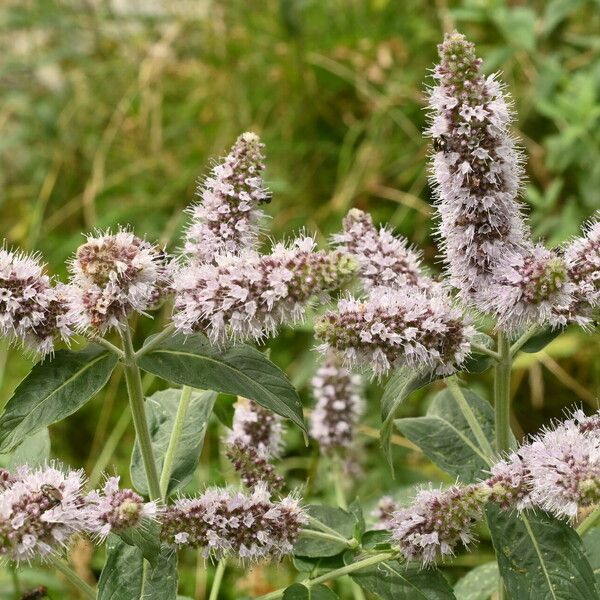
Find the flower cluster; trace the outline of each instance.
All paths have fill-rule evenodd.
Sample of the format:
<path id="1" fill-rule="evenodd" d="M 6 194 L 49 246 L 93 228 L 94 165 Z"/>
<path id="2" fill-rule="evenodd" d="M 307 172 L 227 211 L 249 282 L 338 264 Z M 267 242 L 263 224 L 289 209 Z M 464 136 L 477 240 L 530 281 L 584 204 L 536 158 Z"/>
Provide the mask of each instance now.
<path id="1" fill-rule="evenodd" d="M 290 553 L 299 535 L 301 526 L 306 522 L 306 517 L 296 498 L 289 496 L 277 502 L 271 500 L 265 484 L 259 482 L 250 493 L 232 492 L 220 489 L 209 489 L 197 498 L 177 500 L 174 505 L 167 507 L 161 516 L 162 526 L 162 538 L 165 543 L 178 547 L 187 546 L 202 549 L 204 555 L 219 558 L 235 555 L 243 560 L 254 561 L 269 557 L 278 558 Z"/>
<path id="2" fill-rule="evenodd" d="M 102 492 L 94 491 L 85 497 L 90 519 L 89 530 L 97 534 L 100 539 L 105 539 L 111 531 L 121 531 L 142 525 L 144 519 L 156 519 L 157 509 L 156 503 L 152 502 L 145 503 L 142 497 L 137 494 L 132 490 L 119 488 L 119 477 L 111 477 L 106 482 Z"/>
<path id="3" fill-rule="evenodd" d="M 425 566 L 433 562 L 438 558 L 453 554 L 455 547 L 460 543 L 466 546 L 473 540 L 472 528 L 475 522 L 481 518 L 483 509 L 479 487 L 474 485 L 462 488 L 454 486 L 446 490 L 422 490 L 418 493 L 412 506 L 395 511 L 390 518 L 389 523 L 393 541 L 407 560 L 421 560 Z"/>
<path id="4" fill-rule="evenodd" d="M 405 365 L 411 368 L 426 368 L 441 374 L 449 374 L 465 360 L 470 350 L 470 341 L 476 332 L 459 310 L 452 307 L 449 299 L 440 287 L 427 293 L 418 289 L 395 289 L 379 287 L 374 289 L 365 301 L 350 297 L 339 301 L 337 311 L 329 311 L 315 324 L 315 332 L 318 338 L 324 342 L 322 350 L 332 349 L 342 354 L 347 364 L 351 366 L 356 363 L 372 367 L 375 376 L 383 375 L 392 368 Z"/>
<path id="5" fill-rule="evenodd" d="M 282 447 L 283 419 L 252 401 L 239 397 L 235 408 L 232 429 L 227 440 L 226 452 L 234 467 L 240 474 L 242 482 L 248 487 L 253 488 L 261 481 L 265 483 L 272 492 L 280 491 L 283 486 L 283 478 L 276 473 L 269 459 L 279 457 Z"/>
<path id="6" fill-rule="evenodd" d="M 358 209 L 351 209 L 343 221 L 343 231 L 333 236 L 333 241 L 339 245 L 344 251 L 355 258 L 359 265 L 359 275 L 364 288 L 368 290 L 376 287 L 383 286 L 394 288 L 402 288 L 414 286 L 426 289 L 433 283 L 421 270 L 420 259 L 418 254 L 408 246 L 408 242 L 404 239 L 395 236 L 387 228 L 382 227 L 378 230 L 374 225 L 370 215 Z"/>
<path id="7" fill-rule="evenodd" d="M 376 507 L 372 510 L 371 515 L 375 520 L 373 527 L 374 530 L 387 530 L 391 528 L 391 519 L 394 513 L 400 509 L 399 503 L 391 496 L 383 496 L 378 501 Z"/>
<path id="8" fill-rule="evenodd" d="M 72 313 L 80 331 L 89 330 L 103 334 L 111 327 L 121 327 L 125 319 L 134 311 L 142 312 L 151 308 L 156 304 L 157 298 L 165 289 L 165 281 L 167 277 L 166 255 L 155 246 L 137 237 L 131 231 L 121 230 L 114 234 L 108 232 L 88 237 L 87 242 L 79 247 L 71 266 L 72 275 L 70 289 Z"/>
<path id="9" fill-rule="evenodd" d="M 279 326 L 300 320 L 303 316 L 306 304 L 313 298 L 323 298 L 328 293 L 340 287 L 353 273 L 354 265 L 350 258 L 339 252 L 315 251 L 315 241 L 310 237 L 300 237 L 288 246 L 280 243 L 275 245 L 270 255 L 246 254 L 240 256 L 224 255 L 217 257 L 214 264 L 191 264 L 178 271 L 173 284 L 176 294 L 173 321 L 178 330 L 188 334 L 198 331 L 204 331 L 213 343 L 221 344 L 229 340 L 260 340 L 274 334 Z"/>
<path id="10" fill-rule="evenodd" d="M 316 405 L 310 417 L 310 434 L 319 444 L 322 452 L 330 452 L 334 450 L 351 448 L 353 440 L 355 427 L 363 412 L 363 402 L 360 389 L 361 377 L 351 373 L 340 364 L 340 360 L 334 354 L 330 352 L 312 380 L 313 394 L 316 400 Z"/>
<path id="11" fill-rule="evenodd" d="M 18 341 L 35 352 L 46 354 L 52 352 L 55 338 L 59 337 L 66 341 L 72 334 L 73 326 L 65 286 L 59 284 L 54 286 L 45 271 L 38 256 L 29 256 L 19 252 L 12 252 L 2 248 L 0 252 L 0 333 L 11 341 Z"/>
<path id="12" fill-rule="evenodd" d="M 186 231 L 184 251 L 194 262 L 212 262 L 218 254 L 239 254 L 246 250 L 255 249 L 262 213 L 257 207 L 262 204 L 270 201 L 270 194 L 266 189 L 261 176 L 264 169 L 262 150 L 264 146 L 254 133 L 247 132 L 240 135 L 230 152 L 221 163 L 214 167 L 210 175 L 198 191 L 201 201 L 190 209 L 191 222 Z"/>
<path id="13" fill-rule="evenodd" d="M 501 87 L 494 75 L 485 78 L 481 72 L 481 59 L 476 57 L 473 45 L 460 34 L 455 32 L 448 35 L 438 48 L 441 61 L 435 70 L 436 85 L 430 93 L 431 121 L 429 132 L 434 141 L 432 179 L 437 197 L 440 220 L 439 230 L 451 283 L 459 289 L 463 299 L 485 310 L 487 306 L 481 306 L 480 293 L 486 291 L 499 263 L 507 252 L 520 252 L 527 244 L 528 235 L 521 213 L 521 206 L 516 200 L 522 172 L 520 156 L 508 131 L 511 115 Z"/>

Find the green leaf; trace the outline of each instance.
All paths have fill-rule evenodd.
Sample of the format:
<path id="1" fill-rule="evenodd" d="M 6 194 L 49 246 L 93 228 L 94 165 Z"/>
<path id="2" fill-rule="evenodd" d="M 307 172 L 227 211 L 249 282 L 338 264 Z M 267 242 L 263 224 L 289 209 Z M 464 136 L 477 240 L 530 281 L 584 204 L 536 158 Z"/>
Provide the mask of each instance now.
<path id="1" fill-rule="evenodd" d="M 237 396 L 226 394 L 218 394 L 213 410 L 215 415 L 223 425 L 231 429 L 233 424 L 233 419 L 235 410 L 234 406 L 237 400 Z"/>
<path id="2" fill-rule="evenodd" d="M 537 334 L 532 337 L 522 346 L 520 350 L 527 353 L 535 353 L 540 351 L 553 341 L 557 337 L 565 330 L 556 328 L 554 329 L 546 329 Z"/>
<path id="3" fill-rule="evenodd" d="M 0 419 L 0 452 L 6 452 L 12 450 L 28 436 L 74 413 L 104 387 L 117 363 L 117 357 L 95 344 L 91 344 L 82 351 L 58 350 L 53 358 L 36 364 L 17 388 L 8 402 Z"/>
<path id="4" fill-rule="evenodd" d="M 509 597 L 521 600 L 588 600 L 598 597 L 593 571 L 584 553 L 582 542 L 573 528 L 568 524 L 540 511 L 524 513 L 520 516 L 512 511 L 503 511 L 495 505 L 489 505 L 486 511 L 487 519 L 498 560 L 499 569 L 504 581 Z"/>
<path id="5" fill-rule="evenodd" d="M 388 461 L 393 474 L 393 469 L 391 445 L 391 438 L 394 419 L 398 410 L 401 405 L 411 393 L 431 382 L 434 377 L 429 373 L 425 373 L 405 368 L 401 368 L 393 373 L 384 390 L 381 401 L 381 413 L 382 427 L 380 433 L 380 440 L 382 449 Z"/>
<path id="6" fill-rule="evenodd" d="M 22 443 L 18 445 L 10 455 L 1 458 L 9 471 L 13 470 L 22 465 L 28 465 L 33 468 L 45 465 L 49 461 L 51 445 L 48 428 L 44 428 L 24 439 Z"/>
<path id="7" fill-rule="evenodd" d="M 143 369 L 164 379 L 199 389 L 207 389 L 235 395 L 241 395 L 256 401 L 264 407 L 291 420 L 305 431 L 301 402 L 296 391 L 282 371 L 255 348 L 245 345 L 237 345 L 229 348 L 221 349 L 212 346 L 204 335 L 198 334 L 188 337 L 178 334 L 166 340 L 154 349 L 140 357 L 139 365 Z"/>
<path id="8" fill-rule="evenodd" d="M 472 482 L 486 476 L 489 464 L 456 400 L 448 388 L 437 394 L 430 406 L 426 416 L 399 419 L 394 422 L 404 436 L 420 448 L 429 459 L 445 471 L 460 478 L 465 482 Z M 494 412 L 490 404 L 469 390 L 463 390 L 464 395 L 488 440 L 493 444 L 494 436 Z"/>
<path id="9" fill-rule="evenodd" d="M 368 530 L 363 535 L 361 541 L 361 546 L 366 550 L 387 550 L 391 548 L 391 536 L 389 532 L 385 530 Z"/>
<path id="10" fill-rule="evenodd" d="M 175 455 L 168 490 L 169 494 L 186 484 L 191 478 L 198 464 L 210 415 L 216 398 L 216 392 L 193 390 Z M 180 400 L 181 390 L 172 388 L 157 392 L 146 399 L 146 413 L 158 472 L 161 472 Z M 139 444 L 136 442 L 132 455 L 130 470 L 133 484 L 139 492 L 148 495 L 148 490 L 146 476 Z"/>
<path id="11" fill-rule="evenodd" d="M 351 578 L 367 592 L 376 595 L 383 600 L 450 600 L 455 598 L 453 591 L 439 571 L 435 570 L 425 570 L 418 566 L 408 566 L 395 561 L 388 561 L 351 573 Z"/>
<path id="12" fill-rule="evenodd" d="M 344 558 L 344 554 L 340 553 L 331 557 L 319 557 L 293 556 L 293 564 L 295 569 L 300 573 L 308 577 L 314 578 L 320 574 L 345 566 Z"/>
<path id="13" fill-rule="evenodd" d="M 352 539 L 357 525 L 357 521 L 354 515 L 339 508 L 317 505 L 309 505 L 306 509 L 307 513 L 338 533 L 345 539 Z M 348 548 L 347 544 L 341 541 L 303 537 L 300 538 L 294 547 L 294 554 L 299 556 L 312 557 L 328 557 L 337 555 L 344 551 Z M 320 531 L 317 527 L 309 523 L 305 528 Z"/>
<path id="14" fill-rule="evenodd" d="M 144 558 L 149 561 L 154 567 L 161 550 L 160 533 L 160 526 L 157 521 L 146 520 L 141 527 L 130 528 L 117 534 L 126 544 L 137 547 L 141 552 Z"/>
<path id="15" fill-rule="evenodd" d="M 490 562 L 474 568 L 465 576 L 458 581 L 454 588 L 455 595 L 457 600 L 489 600 L 490 597 L 498 587 L 498 578 L 499 574 L 497 562 Z"/>
<path id="16" fill-rule="evenodd" d="M 339 598 L 332 590 L 325 586 L 319 584 L 308 587 L 300 583 L 296 583 L 287 588 L 283 593 L 282 600 L 335 600 Z"/>
<path id="17" fill-rule="evenodd" d="M 139 548 L 129 545 L 115 535 L 110 534 L 107 543 L 107 556 L 105 565 L 99 580 L 97 600 L 176 600 L 178 580 L 177 573 L 177 556 L 173 549 L 164 546 L 154 565 L 147 570 L 144 586 L 142 585 L 143 571 L 143 555 Z"/>
<path id="18" fill-rule="evenodd" d="M 589 562 L 595 576 L 596 582 L 600 590 L 600 528 L 596 527 L 588 531 L 583 538 L 584 550 Z"/>

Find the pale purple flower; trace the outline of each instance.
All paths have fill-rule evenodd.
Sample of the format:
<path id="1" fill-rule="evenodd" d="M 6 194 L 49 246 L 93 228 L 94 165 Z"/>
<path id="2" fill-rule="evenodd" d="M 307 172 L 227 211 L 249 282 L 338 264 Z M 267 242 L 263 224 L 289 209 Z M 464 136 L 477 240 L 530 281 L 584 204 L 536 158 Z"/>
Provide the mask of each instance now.
<path id="1" fill-rule="evenodd" d="M 377 503 L 376 507 L 372 510 L 371 515 L 375 520 L 373 527 L 374 530 L 389 530 L 391 527 L 391 522 L 393 514 L 401 508 L 400 504 L 392 497 L 387 495 L 380 498 Z"/>
<path id="2" fill-rule="evenodd" d="M 89 329 L 102 333 L 111 328 L 120 328 L 131 312 L 143 312 L 150 309 L 157 301 L 157 296 L 164 291 L 167 274 L 166 260 L 164 252 L 150 243 L 135 236 L 132 232 L 123 229 L 114 234 L 107 232 L 89 236 L 86 243 L 79 247 L 71 264 L 71 283 L 69 287 L 71 313 L 82 331 Z"/>
<path id="3" fill-rule="evenodd" d="M 275 334 L 280 326 L 295 323 L 303 317 L 306 305 L 313 299 L 325 300 L 327 293 L 336 289 L 352 275 L 354 264 L 350 258 L 339 252 L 316 251 L 314 240 L 309 237 L 300 237 L 288 246 L 279 243 L 274 246 L 271 254 L 262 256 L 254 253 L 238 256 L 230 255 L 217 257 L 214 264 L 192 264 L 182 267 L 174 277 L 175 303 L 173 321 L 177 329 L 187 335 L 197 331 L 205 332 L 213 343 L 222 344 L 230 340 L 244 341 L 249 339 L 260 340 Z"/>
<path id="4" fill-rule="evenodd" d="M 543 432 L 530 443 L 522 447 L 519 452 L 528 471 L 531 489 L 530 495 L 533 503 L 560 517 L 576 518 L 579 508 L 599 503 L 600 499 L 600 440 L 597 435 L 591 435 L 584 433 L 575 421 L 569 420 L 556 428 Z"/>
<path id="5" fill-rule="evenodd" d="M 440 220 L 439 231 L 443 244 L 444 256 L 452 285 L 458 288 L 463 299 L 484 310 L 489 308 L 487 301 L 481 306 L 480 292 L 486 292 L 499 262 L 508 253 L 518 253 L 526 246 L 529 235 L 521 214 L 521 205 L 517 200 L 522 172 L 521 157 L 509 132 L 511 114 L 501 86 L 494 75 L 486 77 L 481 73 L 481 60 L 476 57 L 473 46 L 461 33 L 447 34 L 444 41 L 438 48 L 441 61 L 433 73 L 437 83 L 430 93 L 431 123 L 429 133 L 434 139 L 432 179 L 437 200 Z"/>
<path id="6" fill-rule="evenodd" d="M 142 525 L 145 519 L 155 519 L 157 512 L 157 506 L 155 502 L 145 502 L 143 498 L 132 490 L 119 488 L 119 477 L 110 477 L 101 491 L 95 490 L 87 495 L 85 500 L 88 508 L 89 520 L 88 530 L 94 533 L 103 541 L 111 532 L 122 531 Z"/>
<path id="7" fill-rule="evenodd" d="M 415 288 L 407 289 L 374 288 L 367 300 L 360 300 L 350 297 L 339 301 L 337 310 L 326 313 L 315 325 L 315 333 L 323 343 L 321 350 L 331 349 L 341 354 L 349 367 L 356 364 L 371 368 L 376 376 L 383 375 L 393 368 L 404 366 L 417 369 L 427 369 L 442 374 L 452 373 L 463 362 L 470 352 L 470 342 L 476 331 L 459 310 L 452 307 L 451 301 L 441 287 L 426 292 Z"/>
<path id="8" fill-rule="evenodd" d="M 407 560 L 418 560 L 426 566 L 445 556 L 453 555 L 458 544 L 466 546 L 473 540 L 473 524 L 482 517 L 483 505 L 479 488 L 475 484 L 463 488 L 454 486 L 445 490 L 421 490 L 417 495 L 412 505 L 395 511 L 389 521 L 389 526 L 392 536 L 392 542 Z"/>
<path id="9" fill-rule="evenodd" d="M 73 534 L 85 531 L 89 522 L 83 494 L 84 475 L 82 471 L 71 471 L 65 472 L 52 466 L 47 466 L 35 470 L 25 467 L 19 468 L 9 485 L 0 491 L 0 555 L 17 562 L 30 560 L 64 550 Z"/>
<path id="10" fill-rule="evenodd" d="M 278 492 L 283 488 L 284 482 L 283 477 L 277 474 L 273 465 L 271 464 L 269 456 L 255 447 L 238 440 L 226 445 L 226 453 L 234 468 L 239 474 L 243 484 L 250 489 L 254 488 L 259 482 L 263 482 L 272 493 Z"/>
<path id="11" fill-rule="evenodd" d="M 574 301 L 575 286 L 569 281 L 565 261 L 555 253 L 538 244 L 520 252 L 507 252 L 504 258 L 497 263 L 496 270 L 489 282 L 487 289 L 479 293 L 480 307 L 496 316 L 499 329 L 513 333 L 535 324 L 542 326 L 561 327 L 568 324 L 572 305 Z"/>
<path id="12" fill-rule="evenodd" d="M 298 500 L 290 495 L 278 501 L 272 501 L 266 486 L 262 481 L 249 493 L 236 492 L 220 489 L 209 489 L 197 498 L 181 499 L 165 509 L 161 517 L 162 527 L 162 538 L 165 543 L 179 547 L 185 546 L 201 549 L 205 556 L 214 558 L 233 557 L 250 562 L 268 558 L 278 558 L 291 553 L 302 526 L 307 520 Z"/>
<path id="13" fill-rule="evenodd" d="M 352 373 L 341 364 L 341 360 L 333 353 L 329 353 L 313 378 L 312 383 L 313 396 L 316 400 L 316 405 L 310 416 L 310 435 L 319 442 L 321 451 L 325 453 L 337 450 L 343 450 L 351 447 L 354 437 L 356 426 L 364 411 L 364 403 L 361 393 L 361 376 Z"/>
<path id="14" fill-rule="evenodd" d="M 248 132 L 241 135 L 222 162 L 213 168 L 210 175 L 199 187 L 200 202 L 190 209 L 191 222 L 185 233 L 184 253 L 193 261 L 202 262 L 212 262 L 218 254 L 239 254 L 255 248 L 263 213 L 256 207 L 270 201 L 270 194 L 267 190 L 262 178 L 264 167 L 263 145 L 256 134 Z"/>
<path id="15" fill-rule="evenodd" d="M 491 467 L 491 476 L 483 482 L 483 486 L 488 489 L 489 495 L 488 499 L 505 509 L 515 508 L 520 511 L 532 507 L 530 493 L 531 489 L 530 482 L 530 475 L 526 465 L 520 455 L 512 452 L 505 460 L 501 460 Z"/>
<path id="16" fill-rule="evenodd" d="M 53 351 L 55 338 L 59 337 L 66 341 L 73 333 L 73 324 L 69 315 L 68 304 L 65 298 L 65 287 L 60 284 L 53 286 L 50 278 L 46 273 L 38 255 L 30 256 L 20 252 L 14 252 L 1 248 L 0 253 L 0 333 L 12 342 L 17 341 L 37 353 L 47 354 Z"/>
<path id="17" fill-rule="evenodd" d="M 343 232 L 333 235 L 333 241 L 337 244 L 347 253 L 355 258 L 359 265 L 359 274 L 363 287 L 367 290 L 380 286 L 384 286 L 392 288 L 402 288 L 410 285 L 427 289 L 431 284 L 431 279 L 422 272 L 419 254 L 411 248 L 404 238 L 394 236 L 390 230 L 384 227 L 376 228 L 370 215 L 358 209 L 353 208 L 349 212 L 343 221 Z"/>

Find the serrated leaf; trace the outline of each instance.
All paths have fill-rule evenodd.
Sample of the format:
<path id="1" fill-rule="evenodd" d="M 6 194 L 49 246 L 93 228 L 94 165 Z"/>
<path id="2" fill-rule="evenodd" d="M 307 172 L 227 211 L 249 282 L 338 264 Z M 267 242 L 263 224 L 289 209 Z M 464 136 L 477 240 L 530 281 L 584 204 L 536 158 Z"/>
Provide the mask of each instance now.
<path id="1" fill-rule="evenodd" d="M 160 526 L 157 521 L 146 520 L 141 527 L 132 528 L 116 533 L 128 545 L 137 547 L 141 552 L 144 558 L 149 561 L 154 567 L 161 550 L 160 533 Z"/>
<path id="2" fill-rule="evenodd" d="M 593 571 L 584 553 L 582 542 L 573 528 L 568 524 L 540 511 L 524 513 L 519 515 L 511 511 L 503 511 L 495 505 L 489 505 L 486 510 L 488 524 L 498 561 L 499 568 L 509 597 L 521 600 L 588 600 L 598 597 Z"/>
<path id="3" fill-rule="evenodd" d="M 110 534 L 107 543 L 107 556 L 105 565 L 99 580 L 97 600 L 176 600 L 178 580 L 177 571 L 177 558 L 176 553 L 172 548 L 163 547 L 154 565 L 147 569 L 145 581 L 142 586 L 143 572 L 143 557 L 140 549 L 126 543 L 115 535 Z"/>
<path id="4" fill-rule="evenodd" d="M 405 368 L 401 368 L 394 372 L 387 384 L 384 390 L 381 401 L 381 415 L 382 425 L 380 433 L 380 443 L 393 474 L 393 467 L 391 451 L 391 438 L 394 420 L 397 412 L 402 403 L 406 400 L 411 393 L 433 381 L 434 377 L 429 373 L 425 373 Z"/>
<path id="5" fill-rule="evenodd" d="M 140 357 L 139 364 L 141 368 L 166 380 L 200 389 L 206 389 L 250 398 L 266 408 L 291 420 L 305 431 L 301 402 L 296 391 L 282 371 L 255 348 L 243 344 L 223 349 L 212 346 L 206 337 L 200 334 L 190 336 L 176 335 L 166 340 L 146 354 Z"/>
<path id="6" fill-rule="evenodd" d="M 454 588 L 454 592 L 457 600 L 489 600 L 490 596 L 497 590 L 499 573 L 497 562 L 491 562 L 476 567 L 457 582 Z"/>
<path id="7" fill-rule="evenodd" d="M 283 593 L 282 600 L 337 600 L 338 596 L 328 587 L 319 584 L 308 587 L 302 584 L 296 583 L 287 588 Z"/>
<path id="8" fill-rule="evenodd" d="M 396 426 L 404 436 L 420 448 L 429 459 L 441 468 L 454 476 L 460 477 L 464 482 L 469 483 L 486 476 L 489 464 L 456 400 L 448 388 L 437 394 L 431 404 L 426 416 L 420 417 L 399 419 L 395 421 Z M 465 398 L 490 443 L 493 444 L 495 427 L 494 422 L 494 411 L 490 404 L 469 390 L 462 390 Z"/>
<path id="9" fill-rule="evenodd" d="M 383 600 L 450 600 L 455 599 L 454 593 L 440 572 L 436 570 L 425 570 L 419 566 L 407 566 L 395 561 L 388 561 L 352 573 L 351 578 L 367 592 L 375 595 Z"/>
<path id="10" fill-rule="evenodd" d="M 352 539 L 355 532 L 357 521 L 354 515 L 339 508 L 317 505 L 309 505 L 306 509 L 308 514 L 338 533 L 345 539 Z M 294 546 L 294 554 L 300 556 L 320 558 L 334 556 L 346 550 L 348 546 L 343 541 L 339 541 L 306 537 L 301 536 Z M 309 523 L 304 528 L 320 531 L 317 527 Z"/>
<path id="11" fill-rule="evenodd" d="M 7 452 L 15 448 L 28 436 L 74 413 L 103 388 L 115 367 L 117 362 L 117 357 L 97 345 L 91 344 L 82 351 L 58 350 L 53 358 L 37 363 L 16 389 L 6 405 L 4 412 L 0 418 L 0 452 Z"/>
<path id="12" fill-rule="evenodd" d="M 202 392 L 193 390 L 174 458 L 168 489 L 169 494 L 186 484 L 192 476 L 198 464 L 210 415 L 216 398 L 216 393 L 211 391 Z M 182 390 L 172 388 L 157 392 L 146 399 L 146 413 L 158 472 L 161 472 L 174 424 Z M 147 481 L 139 444 L 136 442 L 132 455 L 130 470 L 132 480 L 136 489 L 144 494 L 148 494 Z"/>

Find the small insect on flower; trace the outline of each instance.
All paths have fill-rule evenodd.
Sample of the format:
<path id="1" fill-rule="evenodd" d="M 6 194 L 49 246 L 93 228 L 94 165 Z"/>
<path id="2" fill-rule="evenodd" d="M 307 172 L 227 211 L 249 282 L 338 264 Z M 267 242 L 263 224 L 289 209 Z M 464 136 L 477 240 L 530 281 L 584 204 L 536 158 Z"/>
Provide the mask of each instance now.
<path id="1" fill-rule="evenodd" d="M 20 597 L 20 600 L 37 600 L 48 597 L 47 592 L 47 588 L 43 586 L 40 586 L 36 588 L 26 592 Z"/>
<path id="2" fill-rule="evenodd" d="M 44 497 L 49 501 L 50 507 L 54 507 L 60 505 L 63 499 L 63 495 L 59 489 L 52 485 L 48 484 L 42 484 L 40 489 Z"/>

